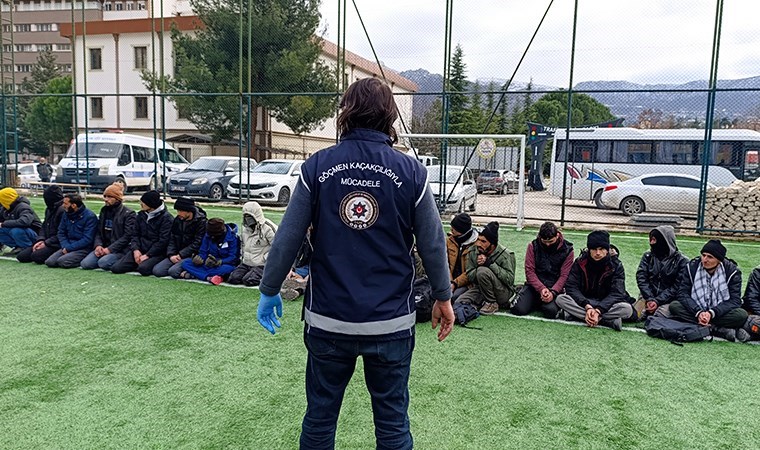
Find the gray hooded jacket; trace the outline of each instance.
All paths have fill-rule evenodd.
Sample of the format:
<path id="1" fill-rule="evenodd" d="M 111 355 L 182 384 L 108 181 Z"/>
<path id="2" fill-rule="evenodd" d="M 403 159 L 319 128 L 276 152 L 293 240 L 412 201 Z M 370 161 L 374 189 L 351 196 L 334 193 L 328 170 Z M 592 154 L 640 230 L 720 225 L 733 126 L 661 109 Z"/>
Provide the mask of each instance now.
<path id="1" fill-rule="evenodd" d="M 257 202 L 251 201 L 243 204 L 243 214 L 252 216 L 256 222 L 255 230 L 243 223 L 242 230 L 242 263 L 249 266 L 264 266 L 266 262 L 278 226 L 270 220 L 265 218 L 262 208 Z"/>

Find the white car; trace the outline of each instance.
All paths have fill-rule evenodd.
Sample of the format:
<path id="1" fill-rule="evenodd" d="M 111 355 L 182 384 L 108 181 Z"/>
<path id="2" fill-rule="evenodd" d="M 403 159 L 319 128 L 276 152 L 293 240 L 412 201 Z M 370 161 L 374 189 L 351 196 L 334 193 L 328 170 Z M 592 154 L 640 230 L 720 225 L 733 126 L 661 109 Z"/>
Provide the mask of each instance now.
<path id="1" fill-rule="evenodd" d="M 699 178 L 691 175 L 671 173 L 655 173 L 635 177 L 625 181 L 607 183 L 601 195 L 601 202 L 606 208 L 619 209 L 628 216 L 648 211 L 670 213 L 686 213 L 696 215 L 698 208 L 701 182 Z M 708 183 L 708 187 L 714 187 L 712 183 Z"/>
<path id="2" fill-rule="evenodd" d="M 442 194 L 445 201 L 445 207 L 440 207 L 444 211 L 452 211 L 463 212 L 467 209 L 472 212 L 476 210 L 477 194 L 477 187 L 471 170 L 462 166 L 445 165 L 445 171 L 442 176 L 441 171 L 444 166 L 437 165 L 427 166 L 429 185 L 437 203 L 441 206 L 442 202 L 438 200 Z"/>
<path id="3" fill-rule="evenodd" d="M 262 203 L 278 204 L 283 206 L 287 205 L 298 181 L 303 160 L 275 159 L 268 159 L 261 162 L 249 172 L 242 174 L 243 182 L 240 175 L 236 175 L 230 180 L 227 190 L 229 198 L 235 198 L 239 196 L 243 199 L 247 198 L 250 189 L 250 199 Z"/>

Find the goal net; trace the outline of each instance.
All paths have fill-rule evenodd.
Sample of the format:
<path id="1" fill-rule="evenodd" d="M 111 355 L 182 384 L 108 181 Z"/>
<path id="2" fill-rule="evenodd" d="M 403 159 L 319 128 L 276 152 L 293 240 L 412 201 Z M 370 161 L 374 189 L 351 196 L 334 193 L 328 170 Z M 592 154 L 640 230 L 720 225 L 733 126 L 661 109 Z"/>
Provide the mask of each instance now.
<path id="1" fill-rule="evenodd" d="M 399 139 L 407 154 L 418 159 L 428 168 L 430 185 L 443 219 L 447 220 L 459 212 L 467 212 L 472 216 L 514 219 L 517 230 L 522 229 L 524 222 L 525 173 L 526 139 L 524 135 L 514 134 L 400 134 Z"/>

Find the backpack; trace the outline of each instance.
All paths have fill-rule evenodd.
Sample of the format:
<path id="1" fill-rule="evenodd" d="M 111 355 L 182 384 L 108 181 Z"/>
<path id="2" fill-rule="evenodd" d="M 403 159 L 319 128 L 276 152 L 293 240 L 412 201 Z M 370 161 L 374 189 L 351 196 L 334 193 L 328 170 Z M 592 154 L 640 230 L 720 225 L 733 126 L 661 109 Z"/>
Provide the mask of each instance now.
<path id="1" fill-rule="evenodd" d="M 455 317 L 455 323 L 460 325 L 466 327 L 466 324 L 477 318 L 480 314 L 477 308 L 471 304 L 467 303 L 454 302 L 453 309 Z"/>
<path id="2" fill-rule="evenodd" d="M 692 323 L 687 323 L 662 317 L 655 316 L 651 316 L 646 319 L 645 325 L 646 333 L 650 336 L 667 340 L 675 344 L 680 345 L 684 342 L 697 342 L 703 340 L 710 335 L 710 327 L 706 326 L 702 326 Z"/>
<path id="3" fill-rule="evenodd" d="M 744 328 L 750 335 L 752 340 L 756 340 L 760 339 L 760 315 L 749 315 L 748 319 L 745 324 Z"/>
<path id="4" fill-rule="evenodd" d="M 430 322 L 432 318 L 432 311 L 434 302 L 432 298 L 432 289 L 431 285 L 426 277 L 420 277 L 415 280 L 413 286 L 413 294 L 415 302 L 416 316 L 416 322 Z"/>

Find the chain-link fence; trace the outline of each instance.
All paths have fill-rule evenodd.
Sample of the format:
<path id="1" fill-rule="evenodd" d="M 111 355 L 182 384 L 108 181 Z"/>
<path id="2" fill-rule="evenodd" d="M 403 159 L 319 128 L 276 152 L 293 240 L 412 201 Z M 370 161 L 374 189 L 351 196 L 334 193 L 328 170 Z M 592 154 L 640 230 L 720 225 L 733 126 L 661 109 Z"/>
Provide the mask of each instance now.
<path id="1" fill-rule="evenodd" d="M 221 181 L 196 182 L 199 196 L 225 199 L 231 179 L 245 180 L 251 161 L 300 160 L 337 141 L 335 118 L 341 93 L 351 82 L 364 77 L 384 77 L 393 88 L 400 111 L 399 132 L 409 134 L 523 134 L 528 140 L 523 168 L 514 143 L 498 144 L 487 159 L 477 152 L 478 143 L 459 140 L 406 142 L 399 149 L 418 153 L 441 166 L 467 166 L 479 193 L 475 213 L 495 217 L 514 217 L 513 178 L 525 169 L 525 219 L 648 226 L 662 222 L 703 231 L 758 232 L 755 179 L 760 175 L 760 79 L 755 48 L 760 36 L 752 19 L 752 2 L 719 0 L 612 2 L 597 1 L 536 3 L 450 0 L 422 5 L 331 0 L 142 1 L 68 2 L 4 1 L 0 17 L 0 76 L 2 80 L 2 184 L 21 186 L 23 165 L 45 154 L 57 167 L 56 175 L 72 184 L 98 185 L 122 176 L 134 188 L 160 187 L 168 193 L 174 179 L 191 184 L 177 173 L 201 158 L 238 159 L 237 170 L 222 171 Z M 90 154 L 90 139 L 116 131 L 153 140 L 142 146 L 127 140 L 107 158 Z M 84 153 L 67 151 L 73 140 L 75 149 L 84 141 Z"/>

